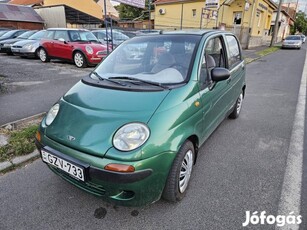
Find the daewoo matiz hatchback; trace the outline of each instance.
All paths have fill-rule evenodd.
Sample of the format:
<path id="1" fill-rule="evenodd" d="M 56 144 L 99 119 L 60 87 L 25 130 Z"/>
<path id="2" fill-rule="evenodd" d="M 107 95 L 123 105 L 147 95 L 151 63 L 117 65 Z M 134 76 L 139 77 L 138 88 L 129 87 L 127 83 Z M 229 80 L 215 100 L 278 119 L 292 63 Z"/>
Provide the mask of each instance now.
<path id="1" fill-rule="evenodd" d="M 199 148 L 209 136 L 226 117 L 237 118 L 240 114 L 246 86 L 245 81 L 245 64 L 242 58 L 240 45 L 236 37 L 231 33 L 219 31 L 184 32 L 180 31 L 135 37 L 121 44 L 91 73 L 70 89 L 50 110 L 42 121 L 36 136 L 36 143 L 42 159 L 52 171 L 71 183 L 84 190 L 121 205 L 134 206 L 144 205 L 159 200 L 161 196 L 165 199 L 172 202 L 181 200 L 187 191 L 193 167 L 196 161 Z"/>
<path id="2" fill-rule="evenodd" d="M 89 65 L 97 65 L 107 54 L 107 46 L 100 43 L 94 35 L 90 31 L 82 29 L 76 29 L 56 28 L 53 29 L 48 29 L 44 37 L 45 38 L 40 41 L 40 45 L 38 49 L 38 56 L 42 62 L 47 62 L 51 59 L 60 59 L 70 61 L 74 63 L 79 68 L 88 66 Z"/>

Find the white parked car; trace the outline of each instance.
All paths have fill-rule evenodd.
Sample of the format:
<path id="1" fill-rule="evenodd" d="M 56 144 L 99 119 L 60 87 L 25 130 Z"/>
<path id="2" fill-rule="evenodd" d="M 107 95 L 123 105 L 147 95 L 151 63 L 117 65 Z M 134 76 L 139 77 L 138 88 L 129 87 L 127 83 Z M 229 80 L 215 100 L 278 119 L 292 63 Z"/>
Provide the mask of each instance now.
<path id="1" fill-rule="evenodd" d="M 290 35 L 286 37 L 282 43 L 282 48 L 293 48 L 300 49 L 302 45 L 302 40 L 300 35 Z"/>

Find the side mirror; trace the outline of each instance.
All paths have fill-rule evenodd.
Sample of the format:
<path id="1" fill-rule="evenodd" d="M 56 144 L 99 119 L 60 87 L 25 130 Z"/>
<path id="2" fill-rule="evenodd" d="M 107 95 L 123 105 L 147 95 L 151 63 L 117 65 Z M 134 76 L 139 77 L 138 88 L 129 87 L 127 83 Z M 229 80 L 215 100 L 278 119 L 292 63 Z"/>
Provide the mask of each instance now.
<path id="1" fill-rule="evenodd" d="M 64 38 L 59 38 L 58 40 L 66 44 L 67 43 Z"/>
<path id="2" fill-rule="evenodd" d="M 219 67 L 217 67 L 211 70 L 211 77 L 212 81 L 216 82 L 225 80 L 229 78 L 230 76 L 230 71 L 228 69 Z"/>

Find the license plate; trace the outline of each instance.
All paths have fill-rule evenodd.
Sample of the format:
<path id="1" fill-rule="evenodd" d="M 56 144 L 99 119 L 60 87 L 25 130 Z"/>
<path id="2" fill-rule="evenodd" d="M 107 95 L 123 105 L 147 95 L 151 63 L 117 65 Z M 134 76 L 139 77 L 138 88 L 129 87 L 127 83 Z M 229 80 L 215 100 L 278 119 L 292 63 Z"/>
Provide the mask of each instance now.
<path id="1" fill-rule="evenodd" d="M 73 177 L 79 180 L 84 181 L 84 169 L 61 158 L 43 150 L 41 150 L 42 156 L 42 160 L 47 163 L 58 168 L 59 169 L 67 173 Z"/>
<path id="2" fill-rule="evenodd" d="M 14 52 L 19 53 L 21 51 L 19 49 L 15 49 Z"/>

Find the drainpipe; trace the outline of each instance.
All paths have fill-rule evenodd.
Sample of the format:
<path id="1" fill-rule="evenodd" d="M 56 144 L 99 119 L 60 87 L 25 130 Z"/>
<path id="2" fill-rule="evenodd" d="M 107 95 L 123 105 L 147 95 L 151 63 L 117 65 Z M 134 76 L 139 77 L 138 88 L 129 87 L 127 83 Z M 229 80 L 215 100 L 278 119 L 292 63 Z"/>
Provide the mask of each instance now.
<path id="1" fill-rule="evenodd" d="M 183 16 L 183 2 L 182 4 L 181 13 L 181 17 L 180 30 L 182 30 Z"/>
<path id="2" fill-rule="evenodd" d="M 255 4 L 255 0 L 253 0 L 252 9 L 249 22 L 249 32 L 247 42 L 246 49 L 250 48 L 249 47 L 250 40 L 252 31 L 252 28 L 254 20 L 254 14 Z"/>

